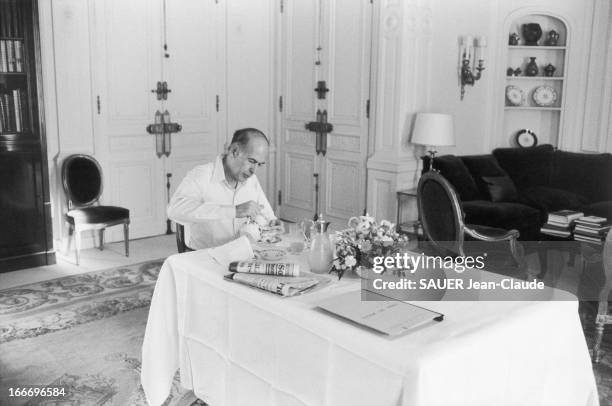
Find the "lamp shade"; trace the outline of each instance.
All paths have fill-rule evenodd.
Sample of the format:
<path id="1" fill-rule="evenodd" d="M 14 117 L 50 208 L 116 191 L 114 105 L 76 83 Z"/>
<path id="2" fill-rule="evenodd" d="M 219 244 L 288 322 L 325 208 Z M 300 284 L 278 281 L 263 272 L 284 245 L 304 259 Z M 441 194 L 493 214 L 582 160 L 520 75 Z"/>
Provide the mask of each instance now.
<path id="1" fill-rule="evenodd" d="M 429 113 L 417 113 L 413 132 L 411 140 L 411 143 L 428 146 L 455 146 L 455 141 L 453 127 L 453 117 L 447 114 Z"/>

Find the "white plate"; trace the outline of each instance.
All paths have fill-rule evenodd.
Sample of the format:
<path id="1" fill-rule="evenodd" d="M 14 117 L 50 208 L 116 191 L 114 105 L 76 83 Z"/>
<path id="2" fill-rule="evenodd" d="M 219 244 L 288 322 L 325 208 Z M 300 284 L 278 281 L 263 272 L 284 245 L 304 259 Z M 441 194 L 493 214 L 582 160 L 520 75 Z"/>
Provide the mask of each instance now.
<path id="1" fill-rule="evenodd" d="M 557 99 L 557 93 L 553 87 L 547 86 L 538 86 L 534 91 L 532 96 L 535 104 L 541 107 L 548 107 L 554 105 Z"/>
<path id="2" fill-rule="evenodd" d="M 286 251 L 282 249 L 262 249 L 264 250 L 260 250 L 256 251 L 257 254 L 261 259 L 269 261 L 276 261 L 281 259 L 285 257 L 286 253 Z"/>
<path id="3" fill-rule="evenodd" d="M 511 85 L 506 86 L 506 97 L 511 106 L 519 106 L 523 105 L 525 100 L 523 90 L 517 86 Z"/>
<path id="4" fill-rule="evenodd" d="M 268 235 L 263 235 L 259 241 L 259 242 L 263 243 L 272 244 L 282 241 L 282 238 L 278 235 L 266 236 Z"/>

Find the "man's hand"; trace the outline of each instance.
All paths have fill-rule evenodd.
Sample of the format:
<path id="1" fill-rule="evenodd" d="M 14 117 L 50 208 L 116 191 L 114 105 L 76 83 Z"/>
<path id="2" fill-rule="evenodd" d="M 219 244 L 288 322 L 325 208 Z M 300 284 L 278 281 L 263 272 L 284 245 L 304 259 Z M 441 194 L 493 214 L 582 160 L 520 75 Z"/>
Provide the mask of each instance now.
<path id="1" fill-rule="evenodd" d="M 255 202 L 251 200 L 244 203 L 240 204 L 235 207 L 236 211 L 236 218 L 249 217 L 254 218 L 261 213 L 263 207 Z"/>

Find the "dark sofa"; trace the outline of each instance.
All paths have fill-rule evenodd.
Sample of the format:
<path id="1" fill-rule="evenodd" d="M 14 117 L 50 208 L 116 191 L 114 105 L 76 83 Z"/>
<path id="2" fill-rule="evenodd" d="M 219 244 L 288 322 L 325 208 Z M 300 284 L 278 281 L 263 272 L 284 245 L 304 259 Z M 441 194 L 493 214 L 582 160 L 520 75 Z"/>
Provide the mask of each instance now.
<path id="1" fill-rule="evenodd" d="M 547 221 L 548 213 L 556 210 L 569 209 L 582 211 L 587 215 L 593 215 L 605 217 L 612 221 L 612 154 L 592 154 L 568 152 L 556 150 L 550 145 L 543 145 L 531 148 L 497 148 L 491 154 L 463 156 L 446 155 L 435 158 L 434 165 L 449 181 L 455 188 L 462 202 L 466 223 L 520 230 L 520 240 L 530 241 L 539 240 L 541 226 Z M 429 167 L 429 157 L 424 157 L 424 171 Z"/>

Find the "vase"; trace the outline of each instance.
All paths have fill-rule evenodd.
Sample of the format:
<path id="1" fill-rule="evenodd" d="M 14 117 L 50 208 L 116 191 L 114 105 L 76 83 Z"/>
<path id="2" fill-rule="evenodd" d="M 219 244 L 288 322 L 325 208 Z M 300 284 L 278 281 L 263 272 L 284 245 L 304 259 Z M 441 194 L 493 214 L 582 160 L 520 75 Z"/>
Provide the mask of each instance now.
<path id="1" fill-rule="evenodd" d="M 532 46 L 537 46 L 540 39 L 542 35 L 542 30 L 539 24 L 535 23 L 531 23 L 527 24 L 523 24 L 522 29 L 523 33 L 523 37 L 525 41 L 525 45 Z"/>
<path id="2" fill-rule="evenodd" d="M 535 63 L 536 57 L 530 57 L 530 62 L 526 65 L 525 75 L 533 77 L 533 76 L 537 76 L 539 72 L 539 68 L 536 62 Z"/>
<path id="3" fill-rule="evenodd" d="M 547 77 L 551 77 L 553 76 L 556 69 L 553 65 L 549 63 L 549 64 L 545 66 L 544 70 L 545 74 Z"/>

